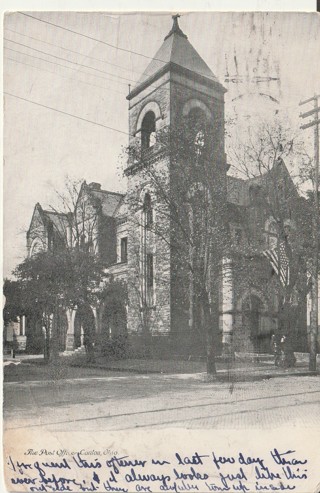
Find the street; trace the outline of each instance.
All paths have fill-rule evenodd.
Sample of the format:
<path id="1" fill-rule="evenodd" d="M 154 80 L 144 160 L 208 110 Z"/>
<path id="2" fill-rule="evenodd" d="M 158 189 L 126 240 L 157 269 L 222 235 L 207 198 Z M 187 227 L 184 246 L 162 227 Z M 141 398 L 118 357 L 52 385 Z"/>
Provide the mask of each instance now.
<path id="1" fill-rule="evenodd" d="M 318 426 L 320 403 L 319 376 L 288 376 L 231 383 L 226 381 L 206 382 L 202 373 L 188 374 L 150 374 L 140 375 L 123 372 L 113 372 L 102 369 L 75 368 L 54 380 L 50 379 L 47 368 L 25 363 L 6 371 L 4 387 L 4 421 L 6 430 L 27 428 L 35 431 L 42 428 L 48 431 L 77 431 L 147 429 L 178 427 L 206 429 L 221 429 L 274 428 L 283 424 L 310 428 Z"/>

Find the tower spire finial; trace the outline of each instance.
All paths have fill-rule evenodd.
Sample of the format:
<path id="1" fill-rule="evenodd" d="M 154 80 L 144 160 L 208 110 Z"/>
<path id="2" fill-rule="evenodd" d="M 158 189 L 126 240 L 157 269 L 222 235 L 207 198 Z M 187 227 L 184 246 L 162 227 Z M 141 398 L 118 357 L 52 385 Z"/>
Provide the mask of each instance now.
<path id="1" fill-rule="evenodd" d="M 178 18 L 182 17 L 178 13 L 172 16 L 173 21 L 173 25 L 170 32 L 168 34 L 164 39 L 166 40 L 168 37 L 175 33 L 187 39 L 187 37 L 183 32 L 180 27 L 178 23 Z"/>
<path id="2" fill-rule="evenodd" d="M 178 14 L 176 14 L 172 16 L 173 22 L 173 26 L 174 30 L 175 28 L 179 28 L 178 22 L 178 18 L 182 17 L 181 16 L 181 15 L 177 13 Z"/>

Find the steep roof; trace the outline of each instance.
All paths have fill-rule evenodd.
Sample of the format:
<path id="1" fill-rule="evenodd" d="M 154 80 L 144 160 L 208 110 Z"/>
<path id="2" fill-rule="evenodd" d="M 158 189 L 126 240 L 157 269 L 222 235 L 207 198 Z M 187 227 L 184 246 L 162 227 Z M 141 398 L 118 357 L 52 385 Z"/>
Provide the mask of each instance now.
<path id="1" fill-rule="evenodd" d="M 62 237 L 65 237 L 67 229 L 68 223 L 68 219 L 67 214 L 53 211 L 43 210 L 43 213 L 46 218 L 51 222 L 52 222 L 55 228 L 59 233 Z"/>
<path id="2" fill-rule="evenodd" d="M 128 205 L 126 199 L 125 201 L 125 196 L 124 194 L 121 201 L 120 201 L 118 206 L 114 214 L 115 217 L 118 218 L 125 216 L 128 214 Z"/>
<path id="3" fill-rule="evenodd" d="M 271 192 L 275 182 L 281 179 L 285 179 L 286 183 L 290 188 L 292 193 L 296 193 L 296 197 L 300 197 L 294 184 L 291 176 L 283 160 L 279 158 L 270 169 L 259 175 L 245 179 L 238 178 L 227 174 L 227 196 L 228 202 L 244 206 L 249 205 L 250 200 L 249 195 L 250 187 L 255 186 L 253 185 L 264 187 L 269 186 Z"/>
<path id="4" fill-rule="evenodd" d="M 112 218 L 114 214 L 123 197 L 123 194 L 108 191 L 104 190 L 90 190 L 90 194 L 95 198 L 99 200 L 101 204 L 103 216 L 104 215 Z"/>
<path id="5" fill-rule="evenodd" d="M 187 36 L 183 33 L 178 24 L 177 16 L 173 16 L 173 26 L 171 30 L 165 38 L 163 43 L 149 64 L 141 77 L 138 81 L 132 92 L 136 92 L 136 90 L 148 80 L 153 78 L 157 73 L 161 71 L 167 66 L 173 64 L 193 72 L 214 82 L 219 82 L 217 78 L 205 62 L 200 56 L 188 40 Z"/>

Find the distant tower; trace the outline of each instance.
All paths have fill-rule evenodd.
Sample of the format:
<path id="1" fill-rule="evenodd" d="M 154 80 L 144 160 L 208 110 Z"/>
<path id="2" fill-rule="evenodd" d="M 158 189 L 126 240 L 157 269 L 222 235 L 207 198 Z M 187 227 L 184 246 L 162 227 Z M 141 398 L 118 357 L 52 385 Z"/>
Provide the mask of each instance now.
<path id="1" fill-rule="evenodd" d="M 128 241 L 129 297 L 128 328 L 129 334 L 140 334 L 148 329 L 140 319 L 146 312 L 145 319 L 148 323 L 152 335 L 171 336 L 176 327 L 182 323 L 176 301 L 176 293 L 179 287 L 172 275 L 174 256 L 169 247 L 152 233 L 151 223 L 167 220 L 158 212 L 164 204 L 157 203 L 157 198 L 149 183 L 143 168 L 151 164 L 158 166 L 162 173 L 167 174 L 168 185 L 172 186 L 170 155 L 163 155 L 158 151 L 156 143 L 157 132 L 164 127 L 174 129 L 181 119 L 188 117 L 192 111 L 199 111 L 212 126 L 213 151 L 212 160 L 214 167 L 225 177 L 227 169 L 224 145 L 224 95 L 226 90 L 190 43 L 178 24 L 178 15 L 174 15 L 172 28 L 136 85 L 127 97 L 129 101 L 129 122 L 130 144 L 136 148 L 140 146 L 143 159 L 130 162 L 127 169 L 129 210 L 128 217 L 132 218 Z M 132 286 L 140 278 L 141 298 L 140 313 L 137 313 L 137 294 Z M 133 206 L 132 196 L 137 200 Z M 162 344 L 167 338 L 161 337 Z M 149 320 L 154 319 L 154 324 Z"/>

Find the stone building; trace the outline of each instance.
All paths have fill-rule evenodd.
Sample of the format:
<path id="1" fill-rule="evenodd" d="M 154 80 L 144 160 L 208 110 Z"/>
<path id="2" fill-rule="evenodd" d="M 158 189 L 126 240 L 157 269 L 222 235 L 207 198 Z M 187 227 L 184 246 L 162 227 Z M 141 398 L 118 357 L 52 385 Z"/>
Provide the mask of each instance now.
<path id="1" fill-rule="evenodd" d="M 197 313 L 192 299 L 192 281 L 186 273 L 177 269 L 177 254 L 165 238 L 154 232 L 161 222 L 162 230 L 174 231 L 172 220 L 165 212 L 167 206 L 147 178 L 145 167 L 152 167 L 160 172 L 164 185 L 173 190 L 178 186 L 174 163 L 170 154 L 163 151 L 156 140 L 163 129 L 174 130 L 183 119 L 195 114 L 201 116 L 211 128 L 212 134 L 211 158 L 216 180 L 226 203 L 227 215 L 226 226 L 230 240 L 229 251 L 234 253 L 221 259 L 219 271 L 213 268 L 210 280 L 212 287 L 212 297 L 218 305 L 219 315 L 217 322 L 218 344 L 220 350 L 227 346 L 239 351 L 269 352 L 271 334 L 276 330 L 278 322 L 278 290 L 271 265 L 262 251 L 276 248 L 278 241 L 277 225 L 270 214 L 268 203 L 273 200 L 272 189 L 275 182 L 283 188 L 283 211 L 288 228 L 295 232 L 299 227 L 299 218 L 294 216 L 300 199 L 284 163 L 279 161 L 270 171 L 256 178 L 245 180 L 229 176 L 224 144 L 224 95 L 226 90 L 194 48 L 181 30 L 175 16 L 172 29 L 128 97 L 130 146 L 141 149 L 143 159 L 129 159 L 125 174 L 127 185 L 127 195 L 102 190 L 98 183 L 82 184 L 75 210 L 65 214 L 44 210 L 36 204 L 27 238 L 28 255 L 32 255 L 43 249 L 60 249 L 78 242 L 98 254 L 105 264 L 104 275 L 113 281 L 121 280 L 128 285 L 128 303 L 111 308 L 108 299 L 101 300 L 94 306 L 85 306 L 67 310 L 62 324 L 61 350 L 73 350 L 83 344 L 83 324 L 88 323 L 95 327 L 97 342 L 102 334 L 111 339 L 121 332 L 127 334 L 129 347 L 137 354 L 149 345 L 157 356 L 204 354 L 205 344 L 198 342 L 199 336 L 195 329 Z M 296 349 L 304 349 L 306 341 L 306 305 L 302 302 L 296 333 Z M 253 240 L 257 247 L 248 264 L 243 262 L 244 251 Z M 29 335 L 34 330 L 29 324 Z M 174 233 L 169 237 L 174 241 Z"/>

